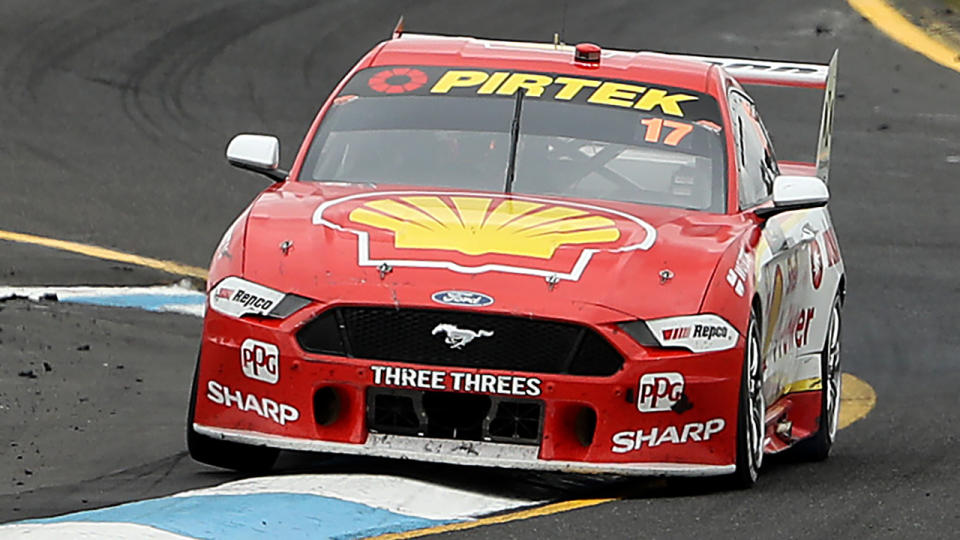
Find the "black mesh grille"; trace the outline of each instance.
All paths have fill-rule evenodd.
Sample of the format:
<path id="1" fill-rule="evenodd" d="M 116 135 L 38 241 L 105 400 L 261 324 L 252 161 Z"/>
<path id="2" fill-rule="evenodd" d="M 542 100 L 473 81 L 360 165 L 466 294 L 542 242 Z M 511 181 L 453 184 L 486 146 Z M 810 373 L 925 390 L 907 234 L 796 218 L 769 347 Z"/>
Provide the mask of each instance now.
<path id="1" fill-rule="evenodd" d="M 297 337 L 302 349 L 314 353 L 386 361 L 455 367 L 495 369 L 541 373 L 604 376 L 615 374 L 622 366 L 623 358 L 603 337 L 586 327 L 567 323 L 463 311 L 372 307 L 341 307 L 326 311 L 301 329 Z M 446 342 L 447 332 L 436 329 L 440 325 L 452 325 L 464 330 L 493 332 L 454 349 Z"/>
<path id="2" fill-rule="evenodd" d="M 369 388 L 367 394 L 367 425 L 370 432 L 445 439 L 523 444 L 539 444 L 542 435 L 543 413 L 543 401 L 531 399 L 518 399 L 472 394 L 402 390 L 383 388 Z"/>

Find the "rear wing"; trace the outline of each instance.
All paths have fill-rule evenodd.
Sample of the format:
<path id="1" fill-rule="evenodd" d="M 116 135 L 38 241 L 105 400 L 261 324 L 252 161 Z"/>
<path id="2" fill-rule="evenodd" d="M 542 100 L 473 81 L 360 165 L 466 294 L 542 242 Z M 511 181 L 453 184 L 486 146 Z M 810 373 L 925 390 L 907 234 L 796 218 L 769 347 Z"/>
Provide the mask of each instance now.
<path id="1" fill-rule="evenodd" d="M 789 63 L 760 60 L 682 55 L 671 54 L 670 56 L 700 61 L 721 66 L 742 84 L 751 85 L 780 86 L 821 89 L 825 91 L 819 131 L 816 155 L 816 175 L 824 181 L 828 183 L 836 89 L 838 51 L 835 51 L 829 63 L 825 65 L 821 64 Z"/>

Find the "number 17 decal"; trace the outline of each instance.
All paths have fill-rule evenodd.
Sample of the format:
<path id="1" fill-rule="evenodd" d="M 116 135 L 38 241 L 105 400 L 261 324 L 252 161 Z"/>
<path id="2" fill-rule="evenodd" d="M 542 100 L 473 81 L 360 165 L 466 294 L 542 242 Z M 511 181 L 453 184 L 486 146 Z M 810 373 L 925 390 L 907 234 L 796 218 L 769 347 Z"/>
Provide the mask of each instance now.
<path id="1" fill-rule="evenodd" d="M 649 143 L 659 143 L 664 126 L 672 131 L 665 135 L 662 142 L 669 146 L 677 146 L 693 129 L 693 125 L 671 120 L 665 120 L 661 118 L 647 118 L 640 121 L 646 128 L 644 140 Z"/>

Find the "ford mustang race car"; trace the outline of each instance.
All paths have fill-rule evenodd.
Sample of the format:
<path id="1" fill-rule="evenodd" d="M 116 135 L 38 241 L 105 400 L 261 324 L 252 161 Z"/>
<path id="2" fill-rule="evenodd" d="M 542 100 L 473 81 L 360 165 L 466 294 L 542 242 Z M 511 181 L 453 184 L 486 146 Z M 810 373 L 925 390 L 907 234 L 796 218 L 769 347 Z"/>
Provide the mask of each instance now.
<path id="1" fill-rule="evenodd" d="M 202 340 L 189 409 L 187 432 L 190 454 L 200 462 L 237 470 L 267 471 L 282 449 L 509 468 L 632 475 L 728 476 L 742 487 L 754 484 L 765 454 L 792 450 L 811 460 L 827 458 L 836 433 L 840 398 L 840 320 L 845 288 L 844 265 L 826 207 L 836 64 L 819 65 L 606 50 L 592 44 L 538 44 L 397 33 L 360 60 L 323 104 L 289 172 L 279 169 L 279 141 L 267 135 L 238 134 L 227 147 L 228 162 L 276 180 L 229 227 L 212 259 Z M 815 163 L 778 161 L 756 106 L 742 84 L 823 88 L 825 96 Z"/>

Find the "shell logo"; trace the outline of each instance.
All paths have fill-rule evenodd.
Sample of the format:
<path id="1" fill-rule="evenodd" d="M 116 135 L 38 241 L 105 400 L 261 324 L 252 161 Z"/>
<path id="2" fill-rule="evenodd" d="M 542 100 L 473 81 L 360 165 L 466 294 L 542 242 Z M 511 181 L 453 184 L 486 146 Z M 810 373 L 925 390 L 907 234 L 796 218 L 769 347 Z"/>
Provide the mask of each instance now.
<path id="1" fill-rule="evenodd" d="M 574 202 L 558 201 L 523 195 L 497 194 L 484 195 L 466 192 L 407 191 L 403 192 L 367 192 L 325 202 L 314 213 L 312 223 L 355 235 L 357 239 L 357 259 L 360 266 L 378 266 L 385 263 L 393 267 L 441 268 L 467 274 L 502 272 L 571 280 L 578 280 L 595 254 L 603 252 L 615 253 L 650 249 L 656 238 L 656 229 L 637 217 L 611 209 Z"/>
<path id="2" fill-rule="evenodd" d="M 784 294 L 784 285 L 783 272 L 778 264 L 775 270 L 773 285 L 769 294 L 769 310 L 771 315 L 768 318 L 766 334 L 764 340 L 764 350 L 768 351 L 779 322 Z"/>
<path id="3" fill-rule="evenodd" d="M 349 219 L 353 222 L 394 232 L 396 248 L 453 250 L 468 255 L 483 255 L 492 253 L 550 259 L 562 245 L 612 242 L 620 238 L 620 232 L 612 219 L 580 209 L 534 202 L 513 200 L 495 200 L 488 197 L 449 197 L 449 203 L 437 196 L 407 196 L 369 201 L 350 212 Z"/>

